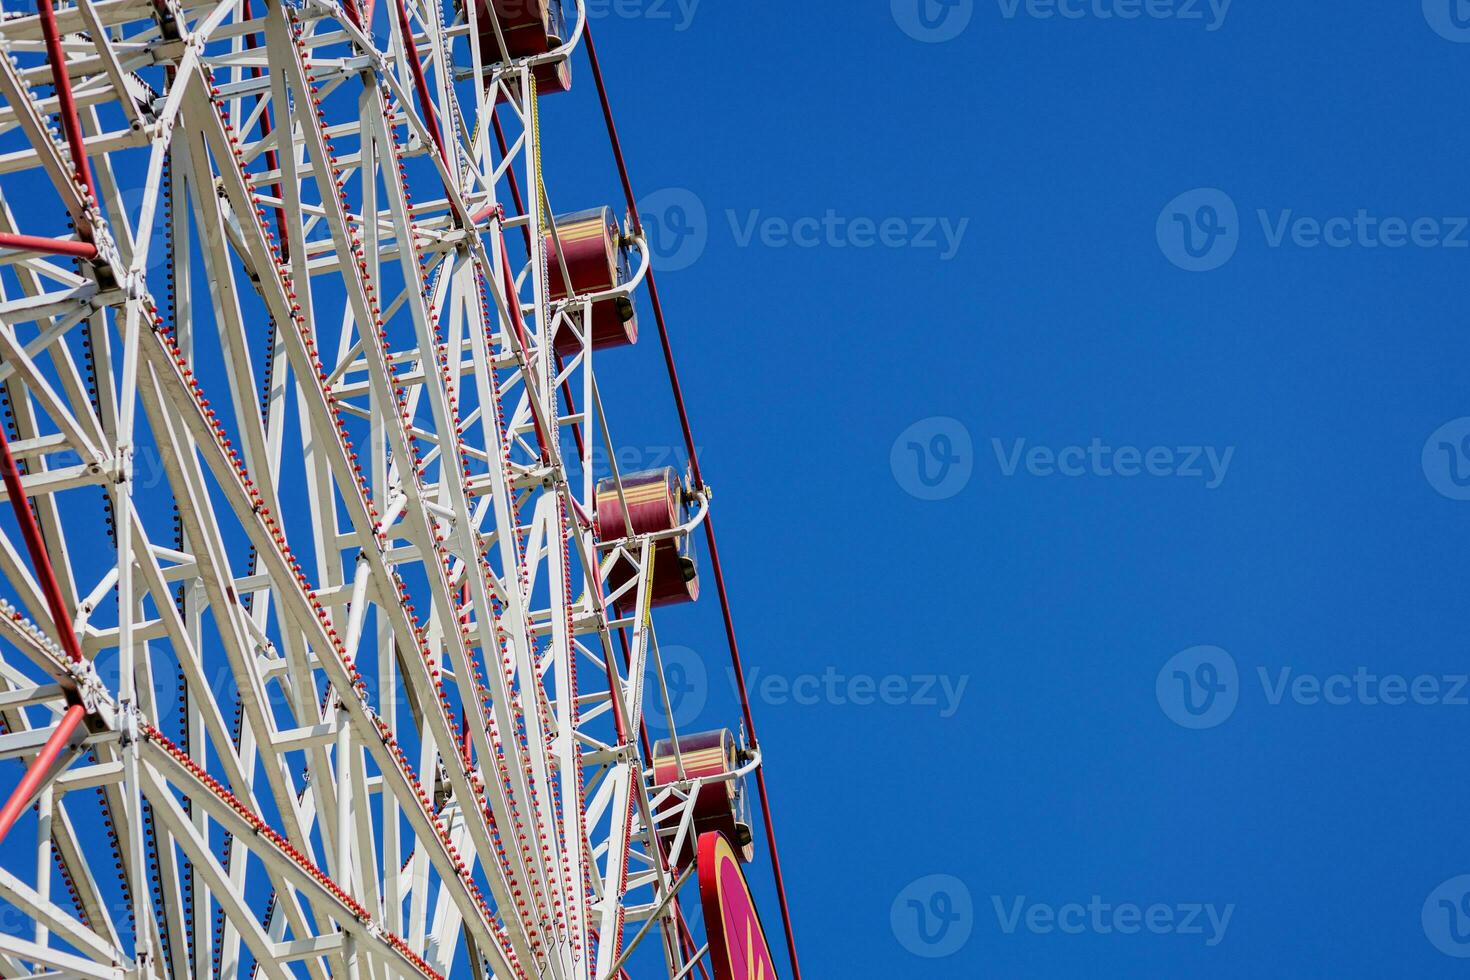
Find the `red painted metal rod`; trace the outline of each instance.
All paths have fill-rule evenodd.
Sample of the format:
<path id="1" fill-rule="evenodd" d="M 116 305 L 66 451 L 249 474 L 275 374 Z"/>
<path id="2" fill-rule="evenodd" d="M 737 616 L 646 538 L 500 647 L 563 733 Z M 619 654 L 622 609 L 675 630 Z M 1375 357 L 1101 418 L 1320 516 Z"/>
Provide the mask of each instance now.
<path id="1" fill-rule="evenodd" d="M 68 708 L 26 773 L 0 814 L 0 843 L 4 840 L 20 816 L 29 806 L 32 799 L 57 759 L 86 714 L 86 710 L 81 704 L 73 704 Z"/>
<path id="2" fill-rule="evenodd" d="M 0 424 L 0 474 L 14 510 L 40 586 L 48 605 L 51 617 L 62 646 L 72 661 L 79 663 L 83 662 L 83 654 L 75 635 L 75 630 L 39 528 L 26 496 L 18 468 L 10 448 L 9 438 L 4 424 Z"/>
<path id="3" fill-rule="evenodd" d="M 97 199 L 96 190 L 85 148 L 83 135 L 66 67 L 67 61 L 61 43 L 53 0 L 41 0 L 38 9 L 54 85 L 58 97 L 61 123 L 69 146 L 76 178 L 85 187 L 94 203 Z M 90 238 L 90 229 L 79 228 L 79 232 Z"/>
<path id="4" fill-rule="evenodd" d="M 98 253 L 95 245 L 85 241 L 49 238 L 22 234 L 0 233 L 0 248 L 5 248 L 86 259 L 95 259 Z"/>
<path id="5" fill-rule="evenodd" d="M 714 578 L 719 599 L 734 672 L 738 686 L 744 722 L 752 744 L 759 745 L 751 710 L 725 583 L 717 547 L 712 517 L 707 515 L 704 524 Z M 650 268 L 647 275 L 648 289 L 673 394 L 690 462 L 692 479 L 697 490 L 704 486 L 687 410 L 684 401 L 657 287 L 654 271 Z M 758 767 L 755 773 L 771 860 L 772 869 L 794 980 L 800 980 L 801 975 L 787 897 L 785 891 L 772 815 L 762 767 Z M 642 234 L 641 221 L 596 52 L 591 29 L 589 24 L 584 30 L 584 37 L 593 76 L 635 232 Z"/>
<path id="6" fill-rule="evenodd" d="M 521 350 L 529 355 L 530 347 L 518 296 L 515 287 L 515 277 L 510 264 L 502 230 L 501 239 L 502 275 L 505 281 L 504 297 Z M 539 416 L 533 412 L 532 419 L 542 462 L 549 463 L 549 441 Z"/>
<path id="7" fill-rule="evenodd" d="M 682 912 L 680 897 L 676 894 L 673 898 L 672 904 L 679 933 L 679 940 L 686 956 L 692 959 L 696 951 L 691 932 Z M 626 630 L 620 627 L 617 631 L 625 667 L 631 674 L 631 653 Z M 651 760 L 655 757 L 650 744 L 646 719 L 640 719 L 640 739 L 643 752 L 645 757 Z M 655 833 L 661 860 L 667 865 L 668 854 L 663 839 Z M 703 961 L 699 960 L 697 966 L 703 980 L 709 980 L 709 975 Z M 621 619 L 620 609 L 614 604 L 614 615 Z M 621 720 L 619 720 L 619 743 L 622 741 Z"/>
<path id="8" fill-rule="evenodd" d="M 396 12 L 405 57 L 409 64 L 417 97 L 424 117 L 424 122 L 436 146 L 439 156 L 448 169 L 449 163 L 438 121 L 422 65 L 419 59 L 404 0 L 396 0 Z"/>
<path id="9" fill-rule="evenodd" d="M 508 167 L 506 172 L 517 215 L 527 214 L 514 169 Z M 510 156 L 503 128 L 498 116 L 498 107 L 492 110 L 493 129 L 502 158 Z M 563 380 L 560 389 L 570 412 L 575 412 L 575 405 L 570 386 L 570 378 Z M 573 423 L 571 427 L 579 459 L 586 453 L 579 424 Z M 555 368 L 558 376 L 562 375 L 563 363 L 560 353 L 554 353 Z M 530 228 L 528 222 L 521 226 L 527 247 L 530 248 Z"/>
<path id="10" fill-rule="evenodd" d="M 286 212 L 283 206 L 278 206 L 275 210 L 279 248 L 283 259 L 289 258 L 289 241 L 286 224 Z M 262 111 L 259 124 L 262 139 L 268 139 L 272 132 L 272 115 L 270 106 L 266 106 Z M 270 149 L 265 152 L 266 166 L 268 170 L 275 171 L 279 170 L 278 155 L 274 149 Z M 256 32 L 251 31 L 244 36 L 247 49 L 253 52 L 259 48 L 259 42 Z M 253 17 L 250 0 L 242 0 L 241 13 L 244 20 L 249 22 Z M 272 184 L 272 194 L 279 201 L 283 201 L 283 192 L 281 183 Z M 263 76 L 261 69 L 256 66 L 251 68 L 251 77 L 256 80 Z M 257 95 L 255 101 L 257 107 L 265 100 L 265 96 Z"/>

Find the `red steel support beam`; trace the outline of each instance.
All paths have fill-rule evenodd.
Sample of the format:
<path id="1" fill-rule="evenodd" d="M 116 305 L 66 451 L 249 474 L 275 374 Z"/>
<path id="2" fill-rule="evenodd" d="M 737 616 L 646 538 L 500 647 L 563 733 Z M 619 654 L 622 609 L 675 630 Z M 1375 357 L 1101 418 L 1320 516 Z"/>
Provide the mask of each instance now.
<path id="1" fill-rule="evenodd" d="M 81 704 L 73 704 L 67 709 L 62 718 L 40 751 L 0 814 L 0 842 L 3 842 L 21 814 L 25 811 L 53 765 L 86 714 L 86 710 Z"/>
<path id="2" fill-rule="evenodd" d="M 22 234 L 0 233 L 0 248 L 12 249 L 85 259 L 94 259 L 97 255 L 97 249 L 91 242 L 48 238 Z"/>
<path id="3" fill-rule="evenodd" d="M 421 62 L 419 60 L 404 0 L 396 0 L 397 19 L 405 57 L 409 63 L 416 93 L 424 117 L 424 121 L 434 141 L 440 157 L 448 169 L 449 163 L 442 136 Z"/>
<path id="4" fill-rule="evenodd" d="M 523 215 L 527 213 L 520 191 L 514 168 L 507 168 L 506 173 L 517 215 Z M 509 151 L 503 128 L 498 116 L 498 107 L 492 110 L 493 129 L 502 158 L 509 157 Z M 570 412 L 576 412 L 569 379 L 562 380 L 561 391 Z M 571 428 L 579 458 L 585 454 L 584 445 L 580 425 L 574 423 Z M 554 352 L 554 363 L 558 375 L 562 374 L 563 362 L 560 353 Z M 521 225 L 527 248 L 530 249 L 530 228 L 528 223 Z"/>
<path id="5" fill-rule="evenodd" d="M 286 225 L 286 213 L 283 207 L 276 207 L 275 212 L 279 247 L 283 258 L 289 258 L 289 242 Z M 262 139 L 268 139 L 272 132 L 272 123 L 270 107 L 268 106 L 262 111 L 259 124 Z M 265 152 L 266 166 L 268 170 L 275 171 L 279 170 L 278 155 L 274 149 L 270 149 Z M 259 42 L 255 31 L 245 34 L 245 43 L 248 50 L 253 51 L 258 50 Z M 249 22 L 253 17 L 250 0 L 242 0 L 241 13 L 243 19 Z M 278 200 L 283 200 L 282 184 L 277 183 L 272 186 L 272 194 Z M 260 67 L 251 67 L 251 78 L 257 79 L 263 76 Z M 256 95 L 256 106 L 265 100 L 264 95 Z"/>
<path id="6" fill-rule="evenodd" d="M 94 206 L 97 201 L 96 190 L 85 148 L 83 135 L 66 67 L 67 61 L 61 43 L 54 7 L 54 0 L 42 0 L 37 5 L 53 80 L 59 103 L 59 115 L 68 144 L 77 181 L 85 187 Z M 90 240 L 92 229 L 79 227 L 78 232 Z"/>
<path id="7" fill-rule="evenodd" d="M 707 514 L 704 523 L 711 560 L 711 567 L 719 599 L 745 725 L 753 745 L 759 744 L 751 710 L 725 583 L 718 552 L 712 515 Z M 654 271 L 650 268 L 647 275 L 648 287 L 666 365 L 689 459 L 694 487 L 701 490 L 704 486 L 688 414 L 684 401 L 657 287 Z M 635 232 L 641 234 L 642 228 L 633 191 L 596 52 L 590 24 L 584 28 L 584 37 L 593 76 Z M 755 770 L 773 873 L 794 979 L 799 980 L 801 976 L 793 930 L 780 862 L 773 822 L 762 766 Z"/>
<path id="8" fill-rule="evenodd" d="M 14 510 L 40 586 L 48 605 L 51 617 L 62 646 L 72 661 L 80 664 L 83 660 L 83 654 L 75 635 L 73 624 L 37 523 L 28 501 L 17 465 L 12 454 L 6 427 L 0 423 L 0 474 Z"/>

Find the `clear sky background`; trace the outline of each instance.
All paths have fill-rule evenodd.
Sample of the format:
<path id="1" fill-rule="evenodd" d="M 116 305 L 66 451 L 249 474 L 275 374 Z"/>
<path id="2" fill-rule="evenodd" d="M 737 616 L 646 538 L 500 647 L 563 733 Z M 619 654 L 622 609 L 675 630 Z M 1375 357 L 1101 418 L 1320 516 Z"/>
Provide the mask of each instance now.
<path id="1" fill-rule="evenodd" d="M 718 524 L 807 978 L 1463 977 L 1470 945 L 1470 843 L 1466 834 L 1467 548 L 1470 544 L 1470 181 L 1470 2 L 1293 3 L 1265 0 L 819 0 L 803 4 L 694 0 L 588 0 L 625 147 L 659 255 L 660 282 Z M 681 441 L 646 300 L 640 346 L 598 355 L 598 373 L 623 471 L 679 460 Z M 546 181 L 558 212 L 622 201 L 585 60 L 579 54 L 573 91 L 542 103 Z M 683 732 L 737 726 L 739 716 L 711 582 L 703 601 L 657 615 Z M 762 844 L 751 874 L 779 964 L 785 955 Z"/>
<path id="2" fill-rule="evenodd" d="M 639 192 L 665 230 L 663 290 L 717 513 L 745 656 L 773 686 L 754 693 L 806 972 L 809 977 L 1443 977 L 1463 975 L 1470 937 L 1465 824 L 1466 640 L 1466 444 L 1470 413 L 1466 161 L 1470 9 L 1428 4 L 1090 1 L 1056 5 L 924 0 L 833 0 L 795 5 L 630 2 L 593 21 Z M 618 443 L 651 458 L 678 441 L 652 344 L 600 361 Z M 548 181 L 616 199 L 610 170 L 580 144 L 599 145 L 586 89 L 546 102 Z M 702 728 L 736 720 L 713 602 L 662 617 L 661 641 L 684 644 L 713 666 L 688 681 Z M 956 252 L 925 226 L 965 228 Z M 766 924 L 779 953 L 778 916 L 766 891 Z M 964 688 L 956 707 L 927 675 Z"/>

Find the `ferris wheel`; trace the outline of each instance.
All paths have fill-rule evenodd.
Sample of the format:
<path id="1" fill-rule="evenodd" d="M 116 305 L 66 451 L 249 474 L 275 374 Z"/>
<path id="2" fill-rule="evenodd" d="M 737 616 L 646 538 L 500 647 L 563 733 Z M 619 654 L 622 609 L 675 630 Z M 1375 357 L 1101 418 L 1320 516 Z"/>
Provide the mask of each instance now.
<path id="1" fill-rule="evenodd" d="M 714 731 L 679 731 L 660 654 L 659 610 L 691 602 L 718 603 L 737 679 L 742 669 L 711 514 L 637 206 L 582 0 L 0 0 L 0 476 L 0 900 L 12 914 L 0 931 L 0 976 L 203 977 L 757 978 L 800 977 L 751 706 Z M 660 347 L 690 465 L 622 473 L 597 373 L 640 342 Z M 602 111 L 625 201 L 566 200 L 543 176 L 543 155 L 570 151 L 541 125 L 540 100 L 591 97 Z M 746 879 L 770 863 L 781 931 L 765 936 Z"/>

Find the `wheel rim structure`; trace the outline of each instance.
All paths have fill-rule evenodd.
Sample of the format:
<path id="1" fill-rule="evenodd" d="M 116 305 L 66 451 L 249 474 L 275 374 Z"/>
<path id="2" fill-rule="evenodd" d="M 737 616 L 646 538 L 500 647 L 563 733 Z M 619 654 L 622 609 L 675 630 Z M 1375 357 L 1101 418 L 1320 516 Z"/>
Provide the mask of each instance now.
<path id="1" fill-rule="evenodd" d="M 442 7 L 428 0 L 39 1 L 39 8 L 0 3 L 0 453 L 6 488 L 0 532 L 0 789 L 11 803 L 0 815 L 0 895 L 24 926 L 0 933 L 0 975 L 160 976 L 592 978 L 717 975 L 684 913 L 708 806 L 761 766 L 753 735 L 705 767 L 670 756 L 656 770 L 644 719 L 669 709 L 652 609 L 695 574 L 691 536 L 713 534 L 697 460 L 689 481 L 619 473 L 595 375 L 609 310 L 626 317 L 651 270 L 636 213 L 607 233 L 624 260 L 602 283 L 573 281 L 586 223 L 563 223 L 543 180 L 539 99 L 567 87 L 573 53 L 590 39 L 581 2 L 499 0 Z M 736 650 L 716 554 L 717 591 Z M 594 479 L 602 451 L 613 472 Z"/>

